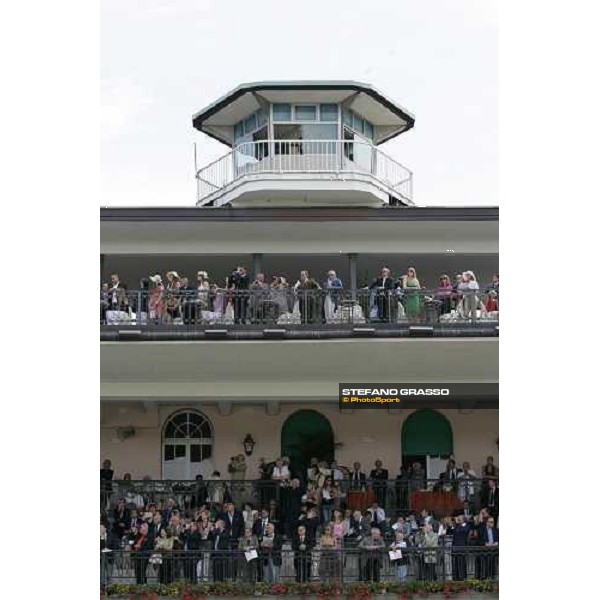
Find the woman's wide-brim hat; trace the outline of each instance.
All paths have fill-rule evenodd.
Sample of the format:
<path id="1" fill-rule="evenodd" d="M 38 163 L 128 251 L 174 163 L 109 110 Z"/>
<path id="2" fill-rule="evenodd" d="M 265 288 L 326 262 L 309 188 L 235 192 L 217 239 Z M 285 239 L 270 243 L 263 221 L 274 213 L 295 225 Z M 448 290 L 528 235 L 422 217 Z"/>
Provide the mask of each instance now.
<path id="1" fill-rule="evenodd" d="M 162 281 L 162 279 L 160 275 L 158 274 L 151 276 L 148 279 L 154 283 L 161 283 Z"/>
<path id="2" fill-rule="evenodd" d="M 181 279 L 176 271 L 170 271 L 166 273 L 168 274 L 166 275 L 170 275 L 175 279 Z"/>
<path id="3" fill-rule="evenodd" d="M 198 271 L 197 273 L 197 277 L 201 277 L 205 279 L 208 279 L 208 273 L 205 271 Z"/>

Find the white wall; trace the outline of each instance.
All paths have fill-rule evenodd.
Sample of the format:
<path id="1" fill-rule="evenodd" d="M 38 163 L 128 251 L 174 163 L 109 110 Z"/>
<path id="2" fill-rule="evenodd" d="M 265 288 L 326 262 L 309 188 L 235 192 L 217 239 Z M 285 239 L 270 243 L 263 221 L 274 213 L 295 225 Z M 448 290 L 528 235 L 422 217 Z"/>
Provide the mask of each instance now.
<path id="1" fill-rule="evenodd" d="M 256 466 L 261 455 L 270 460 L 280 454 L 281 428 L 286 418 L 296 410 L 311 408 L 320 412 L 330 420 L 335 441 L 344 444 L 335 451 L 339 464 L 349 466 L 357 459 L 369 470 L 376 459 L 380 459 L 395 477 L 401 460 L 401 430 L 403 422 L 413 411 L 407 409 L 392 413 L 379 409 L 356 410 L 351 414 L 341 414 L 336 404 L 282 404 L 280 415 L 267 415 L 264 406 L 236 404 L 230 416 L 220 415 L 215 405 L 196 406 L 210 419 L 214 429 L 215 442 L 214 453 L 215 466 L 225 477 L 227 464 L 230 457 L 243 451 L 242 441 L 247 433 L 251 433 L 256 443 L 253 455 L 249 460 L 248 479 L 257 477 Z M 117 479 L 129 471 L 134 479 L 149 475 L 156 479 L 161 478 L 161 428 L 168 416 L 184 406 L 173 403 L 167 406 L 147 405 L 145 412 L 141 403 L 103 403 L 102 408 L 101 445 L 101 459 L 111 459 Z M 458 410 L 445 409 L 439 411 L 449 419 L 453 430 L 454 452 L 457 461 L 469 460 L 473 468 L 479 471 L 488 454 L 498 460 L 498 449 L 494 441 L 498 438 L 498 410 L 490 409 L 475 410 L 469 414 L 461 414 Z M 136 429 L 135 437 L 117 442 L 116 428 L 131 425 Z"/>

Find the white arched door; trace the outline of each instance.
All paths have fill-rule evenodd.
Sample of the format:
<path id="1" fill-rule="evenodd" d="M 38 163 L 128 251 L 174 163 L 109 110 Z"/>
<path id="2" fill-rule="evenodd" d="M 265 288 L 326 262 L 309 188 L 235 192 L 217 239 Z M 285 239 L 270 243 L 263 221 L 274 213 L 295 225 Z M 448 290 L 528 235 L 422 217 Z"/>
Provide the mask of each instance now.
<path id="1" fill-rule="evenodd" d="M 162 439 L 162 467 L 163 479 L 170 480 L 192 480 L 200 473 L 205 479 L 209 478 L 214 470 L 212 453 L 213 449 L 213 429 L 209 420 L 200 411 L 184 410 L 171 415 L 164 425 Z"/>

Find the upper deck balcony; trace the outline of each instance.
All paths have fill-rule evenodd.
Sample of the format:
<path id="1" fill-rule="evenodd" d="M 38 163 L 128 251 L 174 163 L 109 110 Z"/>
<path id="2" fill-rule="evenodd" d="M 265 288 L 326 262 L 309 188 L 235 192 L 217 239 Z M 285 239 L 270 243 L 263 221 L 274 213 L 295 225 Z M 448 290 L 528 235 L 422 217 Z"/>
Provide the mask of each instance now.
<path id="1" fill-rule="evenodd" d="M 412 172 L 380 150 L 378 145 L 412 128 L 415 118 L 370 86 L 353 82 L 273 82 L 242 85 L 196 115 L 194 127 L 231 147 L 231 151 L 210 164 L 196 169 L 199 206 L 355 206 L 412 205 Z"/>

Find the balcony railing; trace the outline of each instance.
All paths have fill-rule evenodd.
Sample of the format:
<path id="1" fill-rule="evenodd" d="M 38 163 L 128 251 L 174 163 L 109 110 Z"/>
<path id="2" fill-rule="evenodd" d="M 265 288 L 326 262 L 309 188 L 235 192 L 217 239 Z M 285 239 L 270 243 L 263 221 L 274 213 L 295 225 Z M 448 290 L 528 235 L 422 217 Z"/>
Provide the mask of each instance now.
<path id="1" fill-rule="evenodd" d="M 279 550 L 271 551 L 264 541 L 253 538 L 254 545 L 247 551 L 239 548 L 239 540 L 230 540 L 230 550 L 214 550 L 214 536 L 200 542 L 202 547 L 196 550 L 176 550 L 164 551 L 148 549 L 139 552 L 134 549 L 135 539 L 123 540 L 119 548 L 100 551 L 101 584 L 167 584 L 183 581 L 191 583 L 207 583 L 224 581 L 255 585 L 260 582 L 280 583 L 309 582 L 343 585 L 361 581 L 371 582 L 375 581 L 406 583 L 416 581 L 464 581 L 471 579 L 492 581 L 498 579 L 499 546 L 452 546 L 451 536 L 439 536 L 436 547 L 413 545 L 415 538 L 409 541 L 409 547 L 401 549 L 401 558 L 393 560 L 390 551 L 391 540 L 386 538 L 378 549 L 359 548 L 360 539 L 347 538 L 340 548 L 320 549 L 316 540 L 307 540 L 306 549 L 292 549 L 291 544 L 285 543 Z M 186 534 L 181 535 L 182 544 Z"/>
<path id="2" fill-rule="evenodd" d="M 497 325 L 499 317 L 495 298 L 490 305 L 487 292 L 477 291 L 460 292 L 418 289 L 377 289 L 341 290 L 276 288 L 266 287 L 254 290 L 231 290 L 221 289 L 182 291 L 176 290 L 124 291 L 117 297 L 101 296 L 101 325 L 127 325 L 174 328 L 185 326 L 190 327 L 232 326 L 238 328 L 262 326 L 296 327 L 302 329 L 327 328 L 331 329 L 350 328 L 360 325 L 399 327 L 410 325 L 462 326 L 467 325 Z"/>
<path id="3" fill-rule="evenodd" d="M 126 503 L 141 508 L 151 503 L 159 507 L 169 505 L 178 507 L 182 510 L 193 511 L 204 504 L 215 508 L 226 501 L 233 501 L 239 509 L 246 502 L 257 508 L 266 507 L 273 499 L 285 510 L 290 492 L 290 484 L 272 480 L 227 481 L 223 480 L 183 481 L 165 480 L 121 481 L 101 482 L 101 509 L 110 511 L 116 506 L 119 498 L 124 498 Z M 369 480 L 361 482 L 354 482 L 347 479 L 336 481 L 337 495 L 336 507 L 343 506 L 352 510 L 366 510 L 376 501 L 386 512 L 386 516 L 393 517 L 427 509 L 440 518 L 462 512 L 465 500 L 469 502 L 473 512 L 482 503 L 482 493 L 488 485 L 488 480 L 465 478 L 451 481 L 436 479 Z M 318 491 L 316 496 L 306 497 L 309 503 L 320 504 Z"/>
<path id="4" fill-rule="evenodd" d="M 412 174 L 410 170 L 388 156 L 376 147 L 366 142 L 342 140 L 265 140 L 241 144 L 224 156 L 197 171 L 198 199 L 199 204 L 208 203 L 214 194 L 225 190 L 232 183 L 242 178 L 255 175 L 308 174 L 326 174 L 331 176 L 349 174 L 369 175 L 388 194 L 404 201 L 412 202 Z"/>

